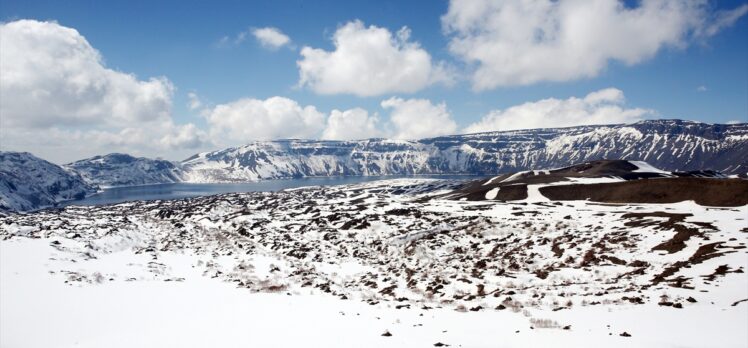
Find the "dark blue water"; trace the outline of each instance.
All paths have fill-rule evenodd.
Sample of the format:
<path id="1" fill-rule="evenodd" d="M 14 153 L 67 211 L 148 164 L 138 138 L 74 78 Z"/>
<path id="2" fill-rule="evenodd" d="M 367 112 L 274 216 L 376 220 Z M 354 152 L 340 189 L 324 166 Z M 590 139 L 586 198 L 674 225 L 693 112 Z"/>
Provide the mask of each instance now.
<path id="1" fill-rule="evenodd" d="M 269 191 L 276 191 L 284 189 L 308 186 L 324 186 L 352 184 L 385 179 L 404 178 L 428 178 L 465 180 L 477 178 L 476 176 L 464 175 L 420 175 L 416 176 L 359 176 L 337 177 L 322 177 L 260 181 L 256 182 L 216 184 L 179 183 L 110 188 L 82 200 L 68 201 L 61 204 L 62 206 L 71 205 L 96 205 L 111 204 L 129 201 L 142 200 L 163 200 L 212 195 L 223 193 Z"/>

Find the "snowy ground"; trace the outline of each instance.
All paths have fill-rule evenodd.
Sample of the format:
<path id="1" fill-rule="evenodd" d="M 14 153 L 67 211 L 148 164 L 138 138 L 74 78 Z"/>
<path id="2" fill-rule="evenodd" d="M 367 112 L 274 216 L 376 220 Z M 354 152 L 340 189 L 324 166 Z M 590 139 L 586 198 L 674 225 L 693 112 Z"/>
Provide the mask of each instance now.
<path id="1" fill-rule="evenodd" d="M 77 207 L 0 218 L 0 347 L 218 347 L 253 346 L 264 347 L 432 347 L 441 343 L 455 347 L 515 347 L 534 346 L 747 347 L 748 343 L 748 300 L 748 261 L 746 250 L 748 208 L 707 208 L 688 202 L 665 205 L 606 205 L 583 202 L 540 202 L 536 195 L 521 203 L 471 202 L 426 199 L 451 189 L 451 185 L 429 180 L 395 180 L 340 187 L 297 189 L 274 193 L 233 194 L 176 201 L 129 203 L 105 207 Z"/>

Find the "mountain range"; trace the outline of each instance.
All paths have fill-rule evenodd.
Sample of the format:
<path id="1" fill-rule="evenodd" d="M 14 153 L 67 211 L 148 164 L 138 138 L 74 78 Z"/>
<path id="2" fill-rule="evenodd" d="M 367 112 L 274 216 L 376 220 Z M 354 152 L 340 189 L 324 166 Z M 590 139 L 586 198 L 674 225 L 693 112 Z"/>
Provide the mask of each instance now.
<path id="1" fill-rule="evenodd" d="M 76 172 L 67 170 L 59 166 L 24 152 L 0 152 L 0 210 L 20 211 L 31 210 L 48 206 L 53 206 L 62 201 L 76 199 L 81 199 L 96 192 L 98 187 L 87 182 Z"/>
<path id="2" fill-rule="evenodd" d="M 447 136 L 412 141 L 380 139 L 371 139 L 355 141 L 323 141 L 301 140 L 257 141 L 243 146 L 198 154 L 180 162 L 187 182 L 225 182 L 315 176 L 441 174 L 483 174 L 488 175 L 526 170 L 555 168 L 598 159 L 621 159 L 645 161 L 656 167 L 671 171 L 714 170 L 729 174 L 748 173 L 748 124 L 722 125 L 676 120 L 650 120 L 628 125 L 610 125 L 522 130 Z"/>
<path id="3" fill-rule="evenodd" d="M 709 124 L 679 120 L 649 120 L 631 124 L 586 126 L 508 131 L 446 136 L 416 140 L 369 139 L 352 141 L 292 140 L 254 141 L 242 146 L 197 154 L 179 162 L 135 157 L 125 154 L 112 154 L 94 157 L 59 166 L 25 153 L 3 152 L 0 170 L 0 208 L 8 210 L 25 210 L 52 205 L 61 200 L 80 198 L 95 191 L 99 187 L 126 186 L 182 182 L 211 183 L 322 176 L 449 174 L 491 175 L 522 171 L 566 167 L 574 164 L 603 159 L 621 159 L 645 162 L 667 171 L 689 171 L 712 170 L 727 174 L 745 175 L 748 171 L 748 124 Z"/>
<path id="4" fill-rule="evenodd" d="M 101 187 L 145 185 L 154 184 L 179 182 L 183 181 L 183 172 L 178 163 L 159 159 L 140 158 L 125 154 L 114 153 L 102 156 L 97 156 L 63 165 L 68 169 L 78 173 L 89 182 Z"/>

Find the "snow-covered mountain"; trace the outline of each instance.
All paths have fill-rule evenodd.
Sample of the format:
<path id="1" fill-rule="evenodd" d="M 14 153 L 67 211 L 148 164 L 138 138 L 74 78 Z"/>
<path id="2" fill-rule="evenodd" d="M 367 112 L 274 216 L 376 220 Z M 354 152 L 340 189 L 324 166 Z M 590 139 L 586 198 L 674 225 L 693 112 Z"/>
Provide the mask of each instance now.
<path id="1" fill-rule="evenodd" d="M 231 182 L 312 176 L 438 174 L 479 174 L 492 175 L 522 171 L 558 168 L 600 159 L 622 159 L 647 162 L 653 166 L 668 171 L 714 170 L 727 174 L 747 175 L 748 171 L 748 124 L 716 125 L 677 120 L 651 120 L 628 125 L 613 125 L 525 130 L 446 136 L 413 141 L 378 139 L 351 141 L 284 140 L 258 141 L 239 147 L 197 154 L 180 163 L 156 159 L 138 158 L 123 153 L 98 156 L 68 164 L 63 168 L 24 153 L 5 153 L 2 168 L 3 209 L 25 210 L 54 205 L 57 201 L 79 197 L 95 190 L 95 186 L 125 186 L 180 182 Z"/>
<path id="2" fill-rule="evenodd" d="M 278 140 L 274 141 L 258 141 L 239 147 L 198 154 L 182 162 L 187 181 L 196 182 L 223 182 L 315 176 L 369 175 L 389 175 L 427 173 L 442 173 L 431 168 L 428 164 L 430 158 L 439 154 L 439 150 L 432 146 L 413 141 L 378 139 L 355 141 Z"/>
<path id="3" fill-rule="evenodd" d="M 239 147 L 197 154 L 182 162 L 186 180 L 193 182 L 217 182 L 314 176 L 359 175 L 450 174 L 492 174 L 562 167 L 577 163 L 600 159 L 624 159 L 645 161 L 656 167 L 673 171 L 703 170 L 707 169 L 733 174 L 748 172 L 748 124 L 722 125 L 676 120 L 650 120 L 628 125 L 609 125 L 523 130 L 448 136 L 411 141 L 376 139 L 353 141 L 324 141 L 300 140 L 258 141 Z"/>
<path id="4" fill-rule="evenodd" d="M 88 183 L 78 174 L 71 171 L 67 171 L 59 166 L 24 152 L 0 152 L 0 211 L 7 210 L 21 211 L 53 206 L 62 201 L 82 198 L 97 191 L 97 187 Z"/>
<path id="5" fill-rule="evenodd" d="M 178 182 L 182 181 L 182 171 L 178 165 L 166 160 L 135 157 L 125 154 L 113 153 L 107 155 L 94 157 L 73 162 L 65 165 L 66 168 L 76 171 L 87 181 L 100 186 L 129 186 L 153 184 Z"/>

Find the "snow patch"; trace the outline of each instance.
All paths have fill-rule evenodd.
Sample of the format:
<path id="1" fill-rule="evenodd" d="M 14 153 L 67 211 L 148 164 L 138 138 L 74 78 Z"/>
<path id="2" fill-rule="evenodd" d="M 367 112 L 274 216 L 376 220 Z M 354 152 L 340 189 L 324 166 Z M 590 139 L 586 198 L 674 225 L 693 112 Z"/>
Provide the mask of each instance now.
<path id="1" fill-rule="evenodd" d="M 485 197 L 488 200 L 492 200 L 496 198 L 500 189 L 500 187 L 496 187 L 486 192 Z"/>

